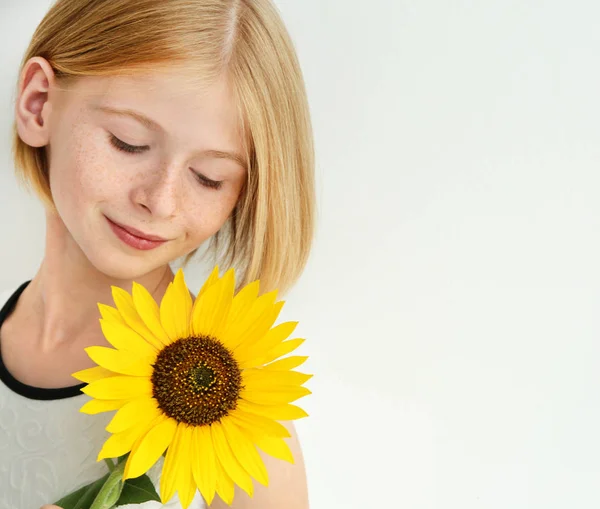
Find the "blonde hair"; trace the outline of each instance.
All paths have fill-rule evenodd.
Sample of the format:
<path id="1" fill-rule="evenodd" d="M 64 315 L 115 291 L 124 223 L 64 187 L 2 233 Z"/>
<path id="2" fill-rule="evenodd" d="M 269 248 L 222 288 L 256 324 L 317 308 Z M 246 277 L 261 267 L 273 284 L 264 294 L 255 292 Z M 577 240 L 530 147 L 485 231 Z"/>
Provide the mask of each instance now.
<path id="1" fill-rule="evenodd" d="M 283 293 L 298 279 L 307 261 L 315 230 L 314 161 L 312 132 L 303 78 L 293 45 L 278 12 L 270 0 L 61 0 L 57 0 L 37 28 L 21 65 L 21 71 L 30 57 L 41 56 L 50 63 L 58 80 L 67 83 L 82 76 L 108 76 L 138 73 L 161 66 L 179 65 L 196 68 L 202 79 L 228 72 L 238 105 L 248 148 L 248 182 L 232 214 L 224 226 L 211 240 L 209 248 L 218 264 L 237 267 L 240 286 L 256 279 L 261 279 L 261 292 L 277 288 Z M 49 170 L 45 147 L 35 148 L 24 143 L 17 134 L 16 124 L 13 129 L 13 153 L 18 175 L 52 208 L 53 204 L 49 181 Z"/>

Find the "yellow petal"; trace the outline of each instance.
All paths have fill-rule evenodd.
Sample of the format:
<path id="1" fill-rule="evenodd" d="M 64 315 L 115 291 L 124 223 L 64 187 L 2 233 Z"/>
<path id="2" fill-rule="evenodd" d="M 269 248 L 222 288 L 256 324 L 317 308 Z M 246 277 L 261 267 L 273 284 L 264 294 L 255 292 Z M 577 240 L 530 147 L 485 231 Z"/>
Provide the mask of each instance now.
<path id="1" fill-rule="evenodd" d="M 294 371 L 272 371 L 264 369 L 251 369 L 242 371 L 243 385 L 249 390 L 257 390 L 261 389 L 268 390 L 290 385 L 301 385 L 313 377 L 311 374 L 306 374 Z"/>
<path id="2" fill-rule="evenodd" d="M 231 447 L 227 440 L 223 429 L 221 423 L 213 423 L 210 428 L 218 462 L 222 465 L 225 471 L 233 481 L 251 497 L 253 496 L 253 487 L 252 480 L 249 474 L 240 464 L 232 452 Z"/>
<path id="3" fill-rule="evenodd" d="M 170 343 L 169 337 L 163 328 L 160 319 L 160 313 L 158 305 L 146 288 L 139 284 L 134 282 L 132 289 L 132 297 L 134 305 L 143 321 L 148 328 L 157 339 L 166 346 Z"/>
<path id="4" fill-rule="evenodd" d="M 240 397 L 256 404 L 263 405 L 277 405 L 286 403 L 290 403 L 307 395 L 311 394 L 311 391 L 305 387 L 301 386 L 284 386 L 273 389 L 261 389 L 253 390 L 245 389 L 240 393 Z"/>
<path id="5" fill-rule="evenodd" d="M 258 356 L 255 358 L 247 361 L 244 367 L 254 367 L 267 364 L 295 350 L 304 343 L 305 339 L 301 338 L 295 338 L 279 344 L 273 348 L 263 357 Z"/>
<path id="6" fill-rule="evenodd" d="M 220 497 L 227 505 L 231 505 L 233 503 L 235 491 L 235 486 L 233 481 L 230 477 L 226 472 L 220 462 L 216 460 L 216 490 Z"/>
<path id="7" fill-rule="evenodd" d="M 246 429 L 253 433 L 260 435 L 274 436 L 287 438 L 291 436 L 287 428 L 281 424 L 273 420 L 257 414 L 245 412 L 245 411 L 238 407 L 229 416 L 229 418 L 233 419 L 236 425 L 242 429 Z"/>
<path id="8" fill-rule="evenodd" d="M 83 382 L 88 383 L 105 378 L 116 375 L 117 374 L 104 368 L 100 366 L 95 366 L 95 367 L 82 370 L 72 374 L 73 377 Z"/>
<path id="9" fill-rule="evenodd" d="M 107 321 L 102 319 L 100 322 L 103 333 L 108 342 L 117 349 L 136 353 L 141 356 L 150 358 L 157 355 L 158 349 L 128 326 L 119 324 L 115 322 Z"/>
<path id="10" fill-rule="evenodd" d="M 157 401 L 151 397 L 142 397 L 137 399 L 131 400 L 118 411 L 106 427 L 106 430 L 112 433 L 119 433 L 136 425 L 141 416 L 153 415 L 157 417 L 163 413 L 158 408 Z"/>
<path id="11" fill-rule="evenodd" d="M 272 328 L 258 341 L 248 346 L 242 345 L 236 349 L 235 353 L 236 357 L 239 361 L 242 368 L 249 367 L 253 367 L 257 365 L 257 360 L 266 357 L 269 352 L 279 345 L 292 334 L 299 322 L 284 322 Z"/>
<path id="12" fill-rule="evenodd" d="M 211 273 L 203 285 L 199 292 L 198 297 L 199 297 L 209 288 L 216 282 L 219 280 L 219 270 L 218 265 L 213 268 L 212 272 Z"/>
<path id="13" fill-rule="evenodd" d="M 160 317 L 163 328 L 166 332 L 172 341 L 182 338 L 188 337 L 190 332 L 190 324 L 192 304 L 191 296 L 187 287 L 183 276 L 183 272 L 179 270 L 176 275 L 173 282 L 169 285 L 161 302 L 160 309 Z"/>
<path id="14" fill-rule="evenodd" d="M 236 458 L 244 470 L 262 484 L 268 486 L 268 476 L 266 468 L 255 446 L 248 437 L 237 426 L 232 420 L 224 417 L 221 422 L 225 436 Z"/>
<path id="15" fill-rule="evenodd" d="M 256 300 L 258 296 L 260 282 L 257 280 L 247 285 L 238 292 L 233 299 L 229 320 L 231 323 L 235 323 L 243 318 Z"/>
<path id="16" fill-rule="evenodd" d="M 229 269 L 224 277 L 202 293 L 195 301 L 192 312 L 192 331 L 194 335 L 204 336 L 221 337 L 223 329 L 226 325 L 232 302 L 235 283 L 233 269 Z"/>
<path id="17" fill-rule="evenodd" d="M 265 366 L 265 369 L 274 370 L 290 370 L 300 366 L 308 359 L 308 356 L 290 356 L 271 363 Z"/>
<path id="18" fill-rule="evenodd" d="M 307 417 L 308 415 L 303 409 L 292 404 L 272 405 L 261 405 L 253 404 L 244 400 L 239 400 L 236 407 L 243 411 L 269 418 L 278 421 L 289 421 Z"/>
<path id="19" fill-rule="evenodd" d="M 283 303 L 274 304 L 278 292 L 272 291 L 256 299 L 244 314 L 240 315 L 238 319 L 230 319 L 225 329 L 219 338 L 230 349 L 235 350 L 238 346 L 247 344 L 249 345 L 255 343 L 264 336 L 274 323 L 281 309 Z"/>
<path id="20" fill-rule="evenodd" d="M 149 415 L 141 415 L 140 419 L 136 425 L 120 433 L 112 434 L 105 442 L 98 456 L 98 461 L 107 458 L 116 458 L 128 453 L 139 438 L 145 435 L 148 431 L 161 416 Z"/>
<path id="21" fill-rule="evenodd" d="M 188 478 L 185 482 L 182 481 L 178 489 L 178 494 L 180 503 L 183 509 L 187 509 L 191 503 L 196 493 L 196 487 L 191 468 L 191 463 L 188 461 L 179 466 L 182 470 L 181 477 L 183 479 Z M 191 452 L 191 443 L 190 443 L 187 450 Z M 191 426 L 188 431 L 192 430 Z"/>
<path id="22" fill-rule="evenodd" d="M 156 424 L 140 439 L 134 445 L 128 458 L 124 473 L 124 479 L 135 478 L 145 474 L 156 462 L 171 443 L 173 439 L 177 425 L 176 421 L 166 416 L 162 415 Z"/>
<path id="23" fill-rule="evenodd" d="M 113 299 L 118 310 L 126 324 L 134 331 L 157 349 L 162 349 L 164 345 L 159 339 L 155 337 L 145 324 L 135 307 L 132 296 L 126 291 L 118 287 L 113 286 L 112 291 Z"/>
<path id="24" fill-rule="evenodd" d="M 198 426 L 194 428 L 193 435 L 192 467 L 194 479 L 203 497 L 209 506 L 214 499 L 216 487 L 216 458 L 210 430 L 208 426 Z"/>
<path id="25" fill-rule="evenodd" d="M 80 410 L 81 413 L 92 415 L 100 413 L 119 409 L 123 406 L 129 401 L 125 400 L 104 400 L 92 399 L 83 405 Z"/>
<path id="26" fill-rule="evenodd" d="M 294 460 L 293 455 L 288 445 L 283 439 L 274 437 L 259 437 L 256 441 L 258 447 L 266 453 L 274 457 L 288 462 L 293 464 Z"/>
<path id="27" fill-rule="evenodd" d="M 107 305 L 98 302 L 98 307 L 101 315 L 103 319 L 107 321 L 112 321 L 123 325 L 127 325 L 126 324 L 121 315 L 117 309 Z"/>
<path id="28" fill-rule="evenodd" d="M 152 382 L 147 378 L 141 377 L 119 376 L 115 376 L 93 382 L 82 389 L 82 392 L 97 399 L 109 400 L 116 399 L 132 399 L 144 396 L 152 396 Z"/>
<path id="29" fill-rule="evenodd" d="M 100 366 L 113 372 L 127 375 L 151 377 L 153 370 L 151 363 L 153 359 L 142 358 L 131 352 L 98 346 L 92 346 L 84 349 L 91 359 Z"/>
<path id="30" fill-rule="evenodd" d="M 234 334 L 235 339 L 231 340 L 232 349 L 241 348 L 245 348 L 250 349 L 264 338 L 271 328 L 278 317 L 285 301 L 276 302 L 259 314 L 255 309 L 260 304 L 264 306 L 259 300 L 271 294 L 266 294 L 259 298 L 247 316 L 246 323 L 242 324 Z"/>
<path id="31" fill-rule="evenodd" d="M 259 429 L 256 429 L 240 427 L 240 430 L 254 443 L 264 452 L 278 459 L 281 459 L 289 462 L 293 464 L 294 460 L 293 455 L 289 447 L 283 438 L 267 435 Z"/>
<path id="32" fill-rule="evenodd" d="M 160 486 L 161 499 L 163 504 L 170 500 L 176 491 L 178 491 L 181 504 L 186 507 L 185 503 L 189 504 L 188 497 L 193 495 L 195 488 L 191 467 L 192 432 L 193 428 L 183 423 L 179 423 L 175 432 L 171 445 L 168 449 L 161 477 Z"/>
<path id="33" fill-rule="evenodd" d="M 179 424 L 176 429 L 170 446 L 167 451 L 164 462 L 160 480 L 160 495 L 162 503 L 165 504 L 172 498 L 175 493 L 177 482 L 177 457 L 179 445 L 181 441 L 181 434 L 180 429 L 183 425 Z"/>

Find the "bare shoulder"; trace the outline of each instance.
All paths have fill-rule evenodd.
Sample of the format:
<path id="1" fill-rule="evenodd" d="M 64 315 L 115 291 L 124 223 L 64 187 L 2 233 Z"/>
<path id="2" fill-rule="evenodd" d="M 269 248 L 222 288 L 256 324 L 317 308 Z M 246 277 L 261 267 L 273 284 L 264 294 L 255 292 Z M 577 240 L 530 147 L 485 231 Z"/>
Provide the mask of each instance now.
<path id="1" fill-rule="evenodd" d="M 290 509 L 308 509 L 308 495 L 305 466 L 299 439 L 294 424 L 290 422 L 283 422 L 292 435 L 287 441 L 294 458 L 294 464 L 274 458 L 268 455 L 261 453 L 263 459 L 269 475 L 269 484 L 267 488 L 256 482 L 254 483 L 255 491 L 252 499 L 246 493 L 236 487 L 234 502 L 230 507 L 217 497 L 209 509 L 279 509 L 283 508 Z"/>

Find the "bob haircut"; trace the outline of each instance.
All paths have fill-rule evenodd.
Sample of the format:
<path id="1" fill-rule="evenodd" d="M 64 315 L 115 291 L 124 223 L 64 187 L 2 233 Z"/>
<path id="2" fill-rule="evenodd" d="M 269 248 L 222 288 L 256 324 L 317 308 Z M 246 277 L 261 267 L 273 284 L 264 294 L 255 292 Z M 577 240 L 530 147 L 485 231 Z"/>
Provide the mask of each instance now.
<path id="1" fill-rule="evenodd" d="M 207 247 L 218 263 L 234 267 L 243 276 L 238 278 L 238 287 L 256 279 L 261 279 L 261 293 L 277 288 L 283 293 L 297 280 L 306 265 L 315 231 L 314 151 L 311 124 L 304 82 L 293 44 L 277 10 L 270 0 L 98 0 L 58 0 L 39 24 L 21 63 L 21 70 L 30 58 L 37 56 L 45 58 L 53 68 L 58 82 L 66 86 L 78 77 L 132 75 L 160 67 L 180 66 L 198 75 L 199 80 L 208 80 L 225 73 L 230 80 L 241 119 L 248 167 L 247 183 L 233 212 L 219 232 L 212 237 Z M 13 127 L 13 154 L 17 174 L 50 208 L 54 208 L 49 182 L 49 171 L 46 147 L 34 148 L 24 143 L 18 136 L 15 123 Z M 196 251 L 184 258 L 187 264 Z"/>

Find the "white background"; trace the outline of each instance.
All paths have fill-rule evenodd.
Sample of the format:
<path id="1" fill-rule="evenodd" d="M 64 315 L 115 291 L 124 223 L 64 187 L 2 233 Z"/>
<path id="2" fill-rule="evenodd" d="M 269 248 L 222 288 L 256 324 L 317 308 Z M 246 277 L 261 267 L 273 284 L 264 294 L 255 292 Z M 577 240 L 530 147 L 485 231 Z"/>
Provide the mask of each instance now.
<path id="1" fill-rule="evenodd" d="M 296 43 L 308 84 L 318 151 L 319 233 L 306 273 L 287 300 L 284 317 L 300 320 L 299 333 L 309 339 L 304 351 L 311 355 L 312 395 L 303 402 L 312 416 L 298 425 L 306 454 L 312 509 L 453 508 L 595 508 L 600 506 L 600 396 L 599 185 L 600 4 L 593 1 L 519 1 L 279 0 L 282 12 Z M 10 288 L 32 276 L 43 252 L 42 207 L 15 186 L 9 149 L 13 85 L 19 60 L 33 30 L 49 4 L 48 0 L 0 1 L 0 207 L 2 246 L 0 288 Z M 204 273 L 194 270 L 193 285 L 199 285 Z"/>

